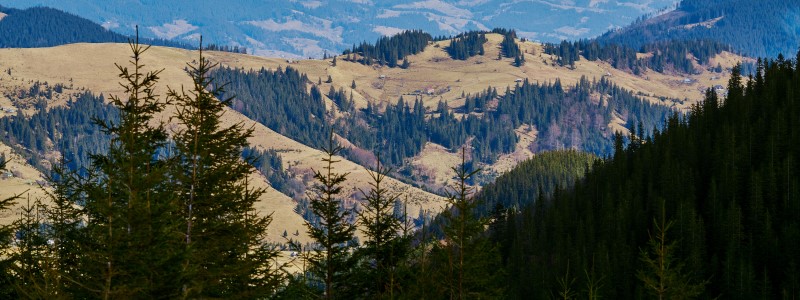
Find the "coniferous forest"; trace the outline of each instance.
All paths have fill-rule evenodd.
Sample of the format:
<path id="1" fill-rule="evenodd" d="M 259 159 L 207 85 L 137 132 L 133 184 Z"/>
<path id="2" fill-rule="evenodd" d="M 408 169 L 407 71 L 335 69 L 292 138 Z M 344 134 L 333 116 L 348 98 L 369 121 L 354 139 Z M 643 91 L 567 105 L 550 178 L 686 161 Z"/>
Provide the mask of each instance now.
<path id="1" fill-rule="evenodd" d="M 796 250 L 800 239 L 798 190 L 797 161 L 798 90 L 800 86 L 800 69 L 795 61 L 779 58 L 758 63 L 757 73 L 751 78 L 742 78 L 737 67 L 728 87 L 730 92 L 724 100 L 709 90 L 703 103 L 696 105 L 687 116 L 671 116 L 666 126 L 645 137 L 634 136 L 626 142 L 620 135 L 616 138 L 615 155 L 598 161 L 572 189 L 559 189 L 519 211 L 510 211 L 501 217 L 505 222 L 488 235 L 498 242 L 507 275 L 512 279 L 506 294 L 512 298 L 546 298 L 552 295 L 597 296 L 619 299 L 642 298 L 723 298 L 738 299 L 775 298 L 792 299 L 800 293 Z M 512 185 L 503 188 L 514 193 Z"/>
<path id="2" fill-rule="evenodd" d="M 110 105 L 104 104 L 104 96 L 95 96 L 88 92 L 84 92 L 75 97 L 70 99 L 65 107 L 54 107 L 48 108 L 47 99 L 40 99 L 36 102 L 37 112 L 31 116 L 24 116 L 20 111 L 14 116 L 0 119 L 0 132 L 6 133 L 0 137 L 3 142 L 9 145 L 20 145 L 15 148 L 16 152 L 21 153 L 26 157 L 29 164 L 43 171 L 49 169 L 52 165 L 57 164 L 58 159 L 52 159 L 51 153 L 57 151 L 61 152 L 70 169 L 77 170 L 89 163 L 91 154 L 102 152 L 108 149 L 108 136 L 102 133 L 100 128 L 93 124 L 93 119 L 116 121 L 119 114 Z"/>

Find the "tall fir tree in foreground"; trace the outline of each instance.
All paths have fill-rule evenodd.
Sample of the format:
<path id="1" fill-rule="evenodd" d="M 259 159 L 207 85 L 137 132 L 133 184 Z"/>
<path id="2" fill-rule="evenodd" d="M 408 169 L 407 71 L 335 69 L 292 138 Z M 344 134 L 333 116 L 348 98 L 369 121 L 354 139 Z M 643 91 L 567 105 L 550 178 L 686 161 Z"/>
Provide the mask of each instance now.
<path id="1" fill-rule="evenodd" d="M 391 191 L 386 182 L 391 169 L 381 165 L 378 155 L 375 169 L 367 170 L 371 180 L 369 190 L 361 192 L 364 200 L 363 209 L 359 214 L 359 221 L 362 226 L 362 230 L 366 238 L 363 248 L 359 249 L 359 254 L 363 254 L 364 258 L 359 268 L 365 272 L 364 280 L 365 284 L 364 288 L 371 297 L 394 299 L 395 293 L 399 293 L 400 280 L 398 272 L 399 265 L 406 257 L 410 247 L 408 238 L 401 234 L 403 222 L 395 212 L 395 204 L 401 195 Z"/>
<path id="2" fill-rule="evenodd" d="M 460 165 L 452 168 L 455 173 L 455 183 L 451 187 L 447 200 L 449 207 L 442 211 L 444 240 L 442 244 L 434 246 L 431 256 L 438 259 L 440 264 L 447 263 L 444 267 L 439 268 L 441 281 L 439 283 L 443 296 L 452 299 L 494 299 L 502 296 L 503 291 L 501 277 L 503 272 L 495 266 L 501 265 L 499 253 L 496 246 L 484 235 L 486 226 L 490 223 L 488 218 L 476 216 L 475 211 L 478 203 L 473 196 L 474 188 L 468 185 L 469 180 L 481 170 L 471 170 L 467 168 L 466 150 L 462 149 L 462 161 Z"/>
<path id="3" fill-rule="evenodd" d="M 57 296 L 63 297 L 75 292 L 79 287 L 75 280 L 80 277 L 81 271 L 78 264 L 81 253 L 78 252 L 78 242 L 82 237 L 81 226 L 83 213 L 77 204 L 81 191 L 78 176 L 72 171 L 67 170 L 67 161 L 62 157 L 59 163 L 53 167 L 52 173 L 47 179 L 51 186 L 52 190 L 45 190 L 46 198 L 49 203 L 44 210 L 44 218 L 48 224 L 44 233 L 48 239 L 48 258 L 51 262 L 48 270 L 50 277 L 48 281 L 47 298 L 53 299 Z"/>
<path id="4" fill-rule="evenodd" d="M 322 170 L 314 170 L 314 177 L 317 182 L 312 186 L 309 194 L 311 211 L 318 217 L 318 224 L 306 223 L 308 233 L 315 244 L 315 248 L 309 257 L 311 272 L 324 287 L 324 299 L 345 299 L 349 296 L 344 292 L 349 274 L 354 266 L 353 260 L 349 252 L 350 248 L 349 244 L 353 241 L 356 227 L 347 220 L 352 215 L 350 211 L 344 208 L 342 199 L 343 185 L 349 173 L 336 173 L 333 165 L 339 161 L 335 156 L 339 154 L 343 148 L 337 145 L 331 132 L 328 145 L 322 149 L 324 156 L 322 160 L 325 165 Z"/>
<path id="5" fill-rule="evenodd" d="M 178 227 L 179 221 L 175 195 L 168 176 L 169 166 L 167 161 L 159 158 L 159 153 L 167 144 L 168 136 L 162 123 L 155 123 L 154 118 L 164 110 L 168 103 L 159 101 L 154 89 L 162 70 L 145 71 L 142 56 L 150 47 L 139 44 L 138 38 L 129 43 L 132 52 L 130 68 L 117 65 L 124 90 L 125 97 L 111 96 L 111 103 L 119 109 L 120 118 L 118 123 L 102 120 L 96 120 L 104 132 L 112 137 L 108 153 L 92 155 L 90 173 L 83 184 L 83 199 L 86 222 L 86 238 L 80 239 L 81 263 L 81 277 L 74 279 L 84 286 L 85 295 L 76 295 L 77 298 L 100 298 L 104 299 L 174 297 L 178 295 L 177 285 L 181 255 L 179 244 Z"/>
<path id="6" fill-rule="evenodd" d="M 252 136 L 252 130 L 240 122 L 224 128 L 221 123 L 225 107 L 231 105 L 232 98 L 217 100 L 224 92 L 224 85 L 216 84 L 207 74 L 216 66 L 203 57 L 201 49 L 197 65 L 188 64 L 188 73 L 194 83 L 189 91 L 170 90 L 168 96 L 179 106 L 174 119 L 182 127 L 174 133 L 175 163 L 171 173 L 179 199 L 180 211 L 183 222 L 180 229 L 185 256 L 180 264 L 182 274 L 181 295 L 185 298 L 249 298 L 260 297 L 274 293 L 281 280 L 279 275 L 270 263 L 277 254 L 276 250 L 265 242 L 267 228 L 271 220 L 271 215 L 264 216 L 255 211 L 254 205 L 265 190 L 249 186 L 248 177 L 252 172 L 253 157 L 242 158 L 242 150 L 248 146 L 247 139 Z"/>

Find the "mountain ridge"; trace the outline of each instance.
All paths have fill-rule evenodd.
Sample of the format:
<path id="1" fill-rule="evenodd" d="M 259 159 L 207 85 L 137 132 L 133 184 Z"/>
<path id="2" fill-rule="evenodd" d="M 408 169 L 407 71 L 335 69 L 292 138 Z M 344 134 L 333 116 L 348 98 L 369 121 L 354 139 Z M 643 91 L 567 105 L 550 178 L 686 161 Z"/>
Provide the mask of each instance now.
<path id="1" fill-rule="evenodd" d="M 787 0 L 752 1 L 742 0 L 713 1 L 683 0 L 675 10 L 640 20 L 628 26 L 607 32 L 596 39 L 601 42 L 621 44 L 637 49 L 647 43 L 671 40 L 700 40 L 709 39 L 733 46 L 739 52 L 752 57 L 776 57 L 780 54 L 791 56 L 795 53 L 800 45 L 800 32 L 797 28 L 800 23 L 800 2 Z"/>
<path id="2" fill-rule="evenodd" d="M 496 27 L 516 28 L 522 37 L 555 42 L 564 39 L 588 38 L 600 34 L 610 28 L 625 26 L 643 14 L 654 12 L 674 4 L 675 0 L 654 0 L 600 1 L 590 0 L 564 1 L 501 1 L 497 0 L 463 1 L 444 0 L 362 1 L 346 0 L 324 1 L 257 1 L 249 0 L 228 2 L 225 10 L 217 10 L 218 2 L 178 0 L 159 1 L 157 6 L 147 2 L 122 2 L 85 0 L 67 1 L 45 0 L 5 0 L 2 4 L 22 8 L 36 6 L 47 6 L 78 14 L 124 34 L 133 35 L 133 25 L 138 24 L 144 37 L 171 39 L 194 44 L 201 33 L 207 41 L 215 44 L 245 47 L 262 56 L 304 57 L 321 57 L 326 53 L 338 53 L 352 45 L 367 41 L 371 42 L 382 36 L 391 35 L 407 29 L 421 29 L 434 35 L 453 35 L 470 30 L 489 30 Z"/>

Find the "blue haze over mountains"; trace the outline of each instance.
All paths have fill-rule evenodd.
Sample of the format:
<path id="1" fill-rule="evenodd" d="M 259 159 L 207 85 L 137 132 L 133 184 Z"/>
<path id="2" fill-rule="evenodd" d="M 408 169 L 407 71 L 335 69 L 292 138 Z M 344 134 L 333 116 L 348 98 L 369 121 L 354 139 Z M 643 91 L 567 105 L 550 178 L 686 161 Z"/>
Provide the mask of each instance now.
<path id="1" fill-rule="evenodd" d="M 133 35 L 134 25 L 139 25 L 141 34 L 145 37 L 167 39 L 195 44 L 201 33 L 207 42 L 223 45 L 246 47 L 250 53 L 271 56 L 302 57 L 319 57 L 325 52 L 339 52 L 355 43 L 365 41 L 372 42 L 383 35 L 390 35 L 405 29 L 421 29 L 434 35 L 453 35 L 470 30 L 487 30 L 497 27 L 516 29 L 520 37 L 549 42 L 595 37 L 613 28 L 625 26 L 643 15 L 656 13 L 666 8 L 674 8 L 676 0 L 519 0 L 509 1 L 487 0 L 464 0 L 456 1 L 434 0 L 411 1 L 345 0 L 321 1 L 305 0 L 249 0 L 227 1 L 195 0 L 68 0 L 1 0 L 0 5 L 18 8 L 45 6 L 56 8 L 90 19 L 113 31 Z"/>

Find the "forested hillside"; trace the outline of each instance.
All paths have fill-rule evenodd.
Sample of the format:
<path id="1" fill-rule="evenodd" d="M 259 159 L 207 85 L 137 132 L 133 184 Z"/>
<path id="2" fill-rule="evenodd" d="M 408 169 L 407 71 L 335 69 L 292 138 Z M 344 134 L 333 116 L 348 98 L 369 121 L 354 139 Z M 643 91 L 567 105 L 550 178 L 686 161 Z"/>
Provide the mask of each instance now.
<path id="1" fill-rule="evenodd" d="M 799 166 L 800 134 L 797 130 L 800 111 L 800 68 L 795 61 L 780 58 L 758 64 L 758 73 L 750 80 L 743 79 L 736 68 L 729 84 L 727 98 L 722 99 L 709 89 L 704 103 L 694 106 L 689 116 L 671 116 L 665 127 L 644 138 L 635 135 L 629 140 L 617 135 L 614 155 L 593 166 L 590 172 L 571 189 L 560 190 L 517 213 L 511 211 L 490 236 L 498 242 L 509 281 L 508 296 L 512 298 L 547 298 L 554 294 L 591 295 L 617 299 L 641 298 L 647 296 L 671 298 L 686 297 L 742 299 L 769 298 L 794 298 L 800 295 L 800 269 L 796 250 L 800 243 L 800 225 L 796 217 L 800 212 L 800 179 L 795 173 Z M 512 194 L 533 195 L 534 186 L 519 187 L 497 186 Z"/>
<path id="2" fill-rule="evenodd" d="M 242 113 L 251 119 L 261 123 L 281 134 L 285 135 L 310 146 L 319 147 L 324 144 L 326 134 L 329 133 L 329 125 L 325 122 L 326 118 L 325 107 L 321 93 L 317 87 L 313 86 L 309 93 L 306 89 L 308 78 L 293 68 L 287 66 L 285 69 L 248 71 L 223 67 L 213 70 L 210 75 L 217 82 L 227 84 L 225 92 L 221 96 L 226 99 L 235 96 L 232 108 Z"/>
<path id="3" fill-rule="evenodd" d="M 775 57 L 781 53 L 787 55 L 795 52 L 800 42 L 800 33 L 796 30 L 800 17 L 800 2 L 793 0 L 775 0 L 761 1 L 739 0 L 713 1 L 695 0 L 683 0 L 675 11 L 649 18 L 641 19 L 633 24 L 618 30 L 610 31 L 597 39 L 603 44 L 618 44 L 637 49 L 648 44 L 673 40 L 686 41 L 710 40 L 731 46 L 737 51 L 753 57 Z"/>
<path id="4" fill-rule="evenodd" d="M 290 67 L 284 69 L 249 71 L 222 68 L 211 74 L 220 82 L 230 82 L 226 96 L 237 95 L 233 108 L 283 134 L 312 146 L 319 146 L 331 123 L 339 134 L 360 148 L 380 154 L 391 165 L 401 167 L 406 159 L 418 155 L 428 141 L 455 150 L 469 142 L 476 162 L 493 163 L 500 155 L 513 151 L 518 139 L 514 130 L 524 125 L 532 125 L 540 131 L 540 136 L 536 141 L 536 151 L 575 148 L 602 156 L 612 151 L 612 134 L 606 127 L 616 115 L 623 116 L 631 129 L 641 125 L 648 130 L 660 126 L 672 109 L 645 101 L 604 78 L 594 82 L 584 78 L 569 89 L 564 88 L 559 80 L 547 83 L 531 83 L 526 80 L 501 94 L 491 88 L 480 94 L 467 96 L 463 107 L 451 107 L 442 101 L 434 111 L 428 111 L 417 98 L 413 103 L 401 97 L 395 104 L 389 104 L 382 110 L 369 104 L 364 110 L 357 110 L 347 103 L 348 92 L 331 90 L 327 94 L 345 115 L 336 119 L 325 112 L 319 88 L 312 84 L 310 92 L 305 91 L 307 77 Z"/>
<path id="5" fill-rule="evenodd" d="M 641 74 L 646 67 L 660 73 L 669 72 L 676 72 L 686 74 L 693 74 L 698 72 L 698 67 L 709 64 L 709 59 L 722 52 L 731 50 L 731 46 L 712 40 L 688 40 L 684 41 L 670 40 L 654 42 L 639 46 L 635 48 L 624 44 L 610 43 L 603 43 L 602 40 L 583 40 L 572 42 L 563 41 L 559 44 L 545 44 L 544 49 L 545 53 L 552 54 L 558 56 L 558 65 L 574 67 L 576 61 L 581 57 L 590 61 L 602 60 L 610 63 L 614 68 L 629 70 L 636 74 Z"/>
<path id="6" fill-rule="evenodd" d="M 0 13 L 7 15 L 0 19 L 0 48 L 18 48 L 49 47 L 73 43 L 106 43 L 110 42 L 119 43 L 127 42 L 129 37 L 109 30 L 87 19 L 55 9 L 44 7 L 34 7 L 21 10 L 0 6 Z M 179 42 L 156 39 L 142 39 L 149 44 L 191 49 L 193 47 Z"/>
<path id="7" fill-rule="evenodd" d="M 506 210 L 519 210 L 533 204 L 538 199 L 545 199 L 547 195 L 552 195 L 556 189 L 571 189 L 575 182 L 591 169 L 598 157 L 585 152 L 570 150 L 563 151 L 552 151 L 542 152 L 531 159 L 522 162 L 510 171 L 498 177 L 492 182 L 482 187 L 481 191 L 475 196 L 478 200 L 477 214 L 486 215 L 500 213 Z"/>
<path id="8" fill-rule="evenodd" d="M 69 99 L 65 106 L 48 107 L 47 99 L 42 98 L 36 104 L 36 112 L 30 116 L 24 116 L 20 110 L 15 116 L 0 118 L 0 140 L 13 148 L 27 158 L 28 163 L 45 173 L 63 157 L 68 164 L 69 169 L 76 170 L 89 165 L 89 155 L 107 150 L 108 138 L 94 123 L 94 119 L 115 122 L 118 117 L 117 111 L 105 103 L 103 96 L 96 96 L 87 91 Z"/>

